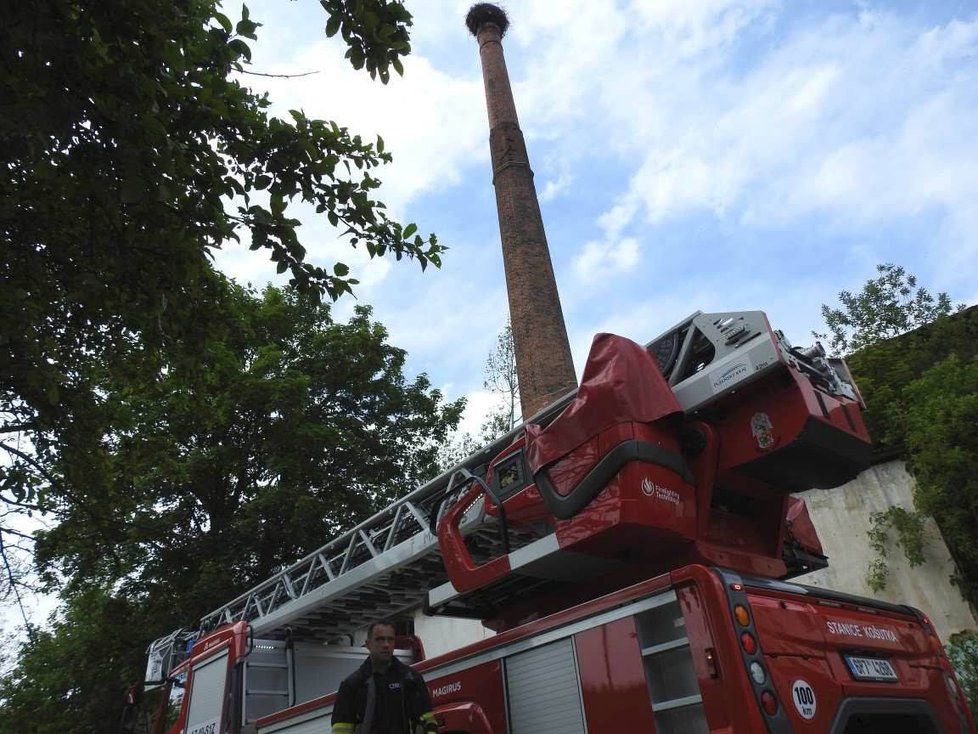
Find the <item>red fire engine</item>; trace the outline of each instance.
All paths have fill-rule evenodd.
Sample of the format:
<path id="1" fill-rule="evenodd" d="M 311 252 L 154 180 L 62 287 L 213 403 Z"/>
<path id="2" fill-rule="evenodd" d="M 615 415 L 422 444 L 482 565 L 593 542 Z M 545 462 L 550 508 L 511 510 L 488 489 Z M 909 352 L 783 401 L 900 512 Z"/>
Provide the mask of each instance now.
<path id="1" fill-rule="evenodd" d="M 572 734 L 576 732 L 692 732 L 757 733 L 975 732 L 962 692 L 930 622 L 911 608 L 804 586 L 788 580 L 826 562 L 806 511 L 792 491 L 839 486 L 868 464 L 870 445 L 860 414 L 861 400 L 843 363 L 826 359 L 820 349 L 794 349 L 760 312 L 694 314 L 645 347 L 613 335 L 596 336 L 580 387 L 489 447 L 257 587 L 206 616 L 196 632 L 176 632 L 150 646 L 147 683 L 158 686 L 157 734 L 302 734 L 327 731 L 337 683 L 365 659 L 353 636 L 371 619 L 417 611 L 479 619 L 496 635 L 427 660 L 421 640 L 409 633 L 400 638 L 397 654 L 426 675 L 442 732 L 454 734 Z"/>

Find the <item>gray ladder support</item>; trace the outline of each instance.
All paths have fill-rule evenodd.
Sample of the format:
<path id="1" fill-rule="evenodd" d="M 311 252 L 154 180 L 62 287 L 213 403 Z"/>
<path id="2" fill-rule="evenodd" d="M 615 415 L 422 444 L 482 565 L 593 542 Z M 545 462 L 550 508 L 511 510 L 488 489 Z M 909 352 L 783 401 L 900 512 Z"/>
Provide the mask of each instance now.
<path id="1" fill-rule="evenodd" d="M 243 684 L 242 719 L 245 724 L 252 724 L 259 718 L 273 711 L 284 709 L 295 703 L 295 692 L 293 688 L 293 671 L 294 661 L 292 648 L 285 641 L 265 640 L 256 640 L 250 654 L 245 660 L 243 672 Z"/>
<path id="2" fill-rule="evenodd" d="M 685 631 L 685 623 L 679 600 L 675 600 L 635 616 L 651 704 L 657 731 L 666 734 L 676 734 L 688 732 L 706 732 L 702 696 L 699 690 L 688 637 Z"/>

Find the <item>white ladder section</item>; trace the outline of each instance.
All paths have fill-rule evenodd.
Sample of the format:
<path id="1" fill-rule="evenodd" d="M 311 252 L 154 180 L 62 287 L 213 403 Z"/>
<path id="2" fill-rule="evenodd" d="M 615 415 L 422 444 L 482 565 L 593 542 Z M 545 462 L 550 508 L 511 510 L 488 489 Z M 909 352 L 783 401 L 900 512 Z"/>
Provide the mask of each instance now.
<path id="1" fill-rule="evenodd" d="M 444 581 L 446 577 L 437 542 L 428 527 L 428 516 L 447 486 L 447 480 L 439 484 L 430 483 L 289 567 L 202 618 L 201 628 L 212 629 L 226 623 L 243 620 L 251 623 L 255 635 L 267 638 L 282 637 L 288 627 L 298 639 L 330 639 L 349 634 L 375 619 L 422 606 L 429 588 Z"/>
<path id="2" fill-rule="evenodd" d="M 431 532 L 428 521 L 433 514 L 439 518 L 469 484 L 451 481 L 462 468 L 482 478 L 489 462 L 524 429 L 521 425 L 446 473 L 441 475 L 309 555 L 200 619 L 200 629 L 208 630 L 237 621 L 249 621 L 256 637 L 282 640 L 290 629 L 295 640 L 328 641 L 353 633 L 378 618 L 393 617 L 425 606 L 428 591 L 448 580 L 436 538 Z M 466 515 L 461 527 L 470 539 L 490 555 L 502 555 L 499 524 L 483 517 L 481 502 L 475 502 Z M 572 393 L 533 418 L 545 426 L 571 400 Z"/>

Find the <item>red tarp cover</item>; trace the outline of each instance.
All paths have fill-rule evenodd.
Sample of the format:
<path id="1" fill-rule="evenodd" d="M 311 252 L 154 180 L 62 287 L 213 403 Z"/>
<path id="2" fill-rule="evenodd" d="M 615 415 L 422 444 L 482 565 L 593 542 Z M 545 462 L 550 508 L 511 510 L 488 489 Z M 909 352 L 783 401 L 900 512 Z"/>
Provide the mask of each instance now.
<path id="1" fill-rule="evenodd" d="M 526 425 L 527 459 L 532 473 L 567 455 L 611 425 L 629 422 L 650 422 L 682 411 L 654 359 L 644 347 L 624 337 L 603 333 L 594 337 L 578 393 L 562 414 L 545 429 L 535 424 Z"/>
<path id="2" fill-rule="evenodd" d="M 802 499 L 790 496 L 787 513 L 787 522 L 790 535 L 807 551 L 816 555 L 823 555 L 823 549 L 805 503 Z"/>

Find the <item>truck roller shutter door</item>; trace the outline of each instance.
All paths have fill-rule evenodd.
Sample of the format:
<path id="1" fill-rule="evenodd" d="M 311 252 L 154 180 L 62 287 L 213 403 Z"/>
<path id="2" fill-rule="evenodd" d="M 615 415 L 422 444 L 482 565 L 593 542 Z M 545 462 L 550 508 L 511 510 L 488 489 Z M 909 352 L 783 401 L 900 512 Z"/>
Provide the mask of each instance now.
<path id="1" fill-rule="evenodd" d="M 219 734 L 222 730 L 222 716 L 227 685 L 229 652 L 226 650 L 193 667 L 190 683 L 190 696 L 185 733 L 190 734 Z"/>
<path id="2" fill-rule="evenodd" d="M 507 693 L 512 734 L 585 734 L 579 679 L 572 638 L 567 638 L 544 646 L 514 655 L 506 659 L 506 671 Z"/>

